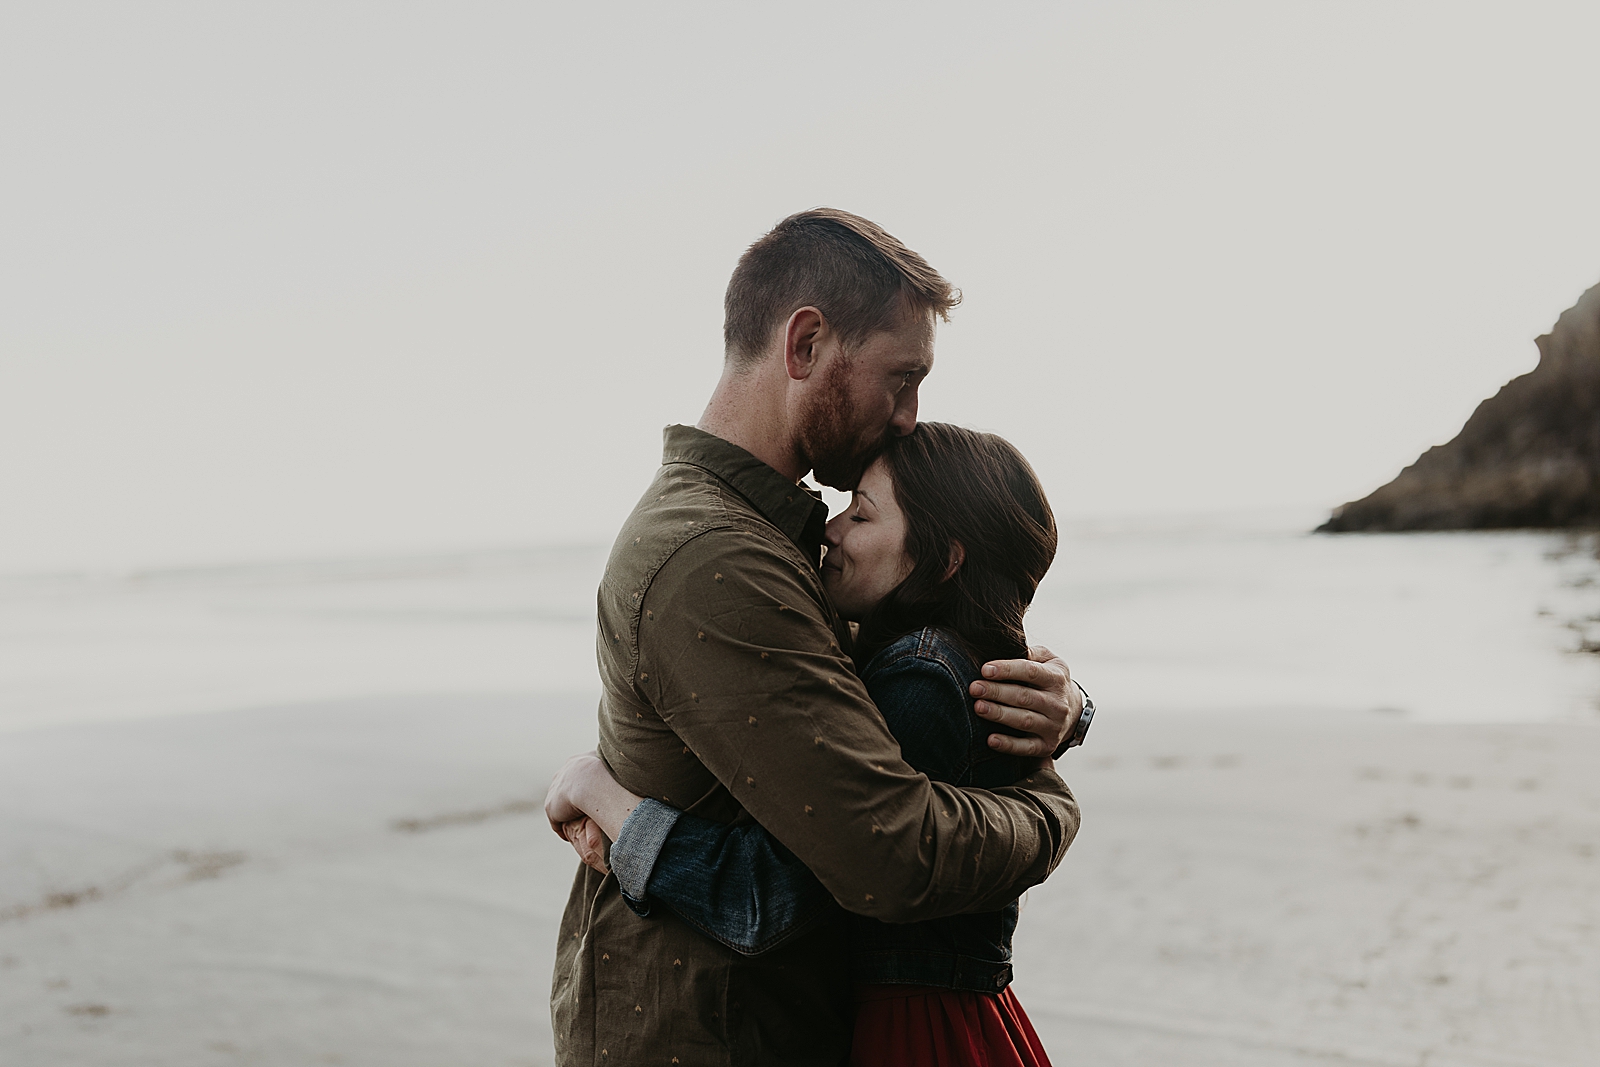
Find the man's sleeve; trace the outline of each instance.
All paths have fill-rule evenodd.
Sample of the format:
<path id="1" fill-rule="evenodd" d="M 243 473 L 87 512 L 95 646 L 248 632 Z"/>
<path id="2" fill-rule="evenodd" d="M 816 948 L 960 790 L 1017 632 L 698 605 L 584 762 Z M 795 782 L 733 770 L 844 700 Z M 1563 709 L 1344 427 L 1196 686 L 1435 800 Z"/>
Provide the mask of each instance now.
<path id="1" fill-rule="evenodd" d="M 910 768 L 837 641 L 811 578 L 754 533 L 718 529 L 693 540 L 661 568 L 644 597 L 635 687 L 744 808 L 812 871 L 845 909 L 876 918 L 904 922 L 1001 907 L 1044 879 L 1060 860 L 1078 827 L 1078 808 L 1068 788 L 1052 770 L 1037 771 L 1021 784 L 992 792 L 937 784 Z"/>

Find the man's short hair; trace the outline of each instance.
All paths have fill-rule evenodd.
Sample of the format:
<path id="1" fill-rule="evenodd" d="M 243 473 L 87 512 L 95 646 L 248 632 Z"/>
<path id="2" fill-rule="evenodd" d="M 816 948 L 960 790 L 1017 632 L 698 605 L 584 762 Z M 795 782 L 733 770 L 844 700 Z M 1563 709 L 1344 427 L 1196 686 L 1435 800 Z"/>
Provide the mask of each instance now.
<path id="1" fill-rule="evenodd" d="M 741 365 L 753 364 L 766 352 L 773 334 L 797 308 L 816 306 L 847 347 L 875 332 L 897 328 L 915 314 L 932 312 L 947 321 L 949 309 L 958 303 L 962 295 L 920 256 L 871 221 L 838 209 L 818 208 L 787 217 L 747 249 L 738 262 L 725 294 L 725 353 L 728 361 Z"/>

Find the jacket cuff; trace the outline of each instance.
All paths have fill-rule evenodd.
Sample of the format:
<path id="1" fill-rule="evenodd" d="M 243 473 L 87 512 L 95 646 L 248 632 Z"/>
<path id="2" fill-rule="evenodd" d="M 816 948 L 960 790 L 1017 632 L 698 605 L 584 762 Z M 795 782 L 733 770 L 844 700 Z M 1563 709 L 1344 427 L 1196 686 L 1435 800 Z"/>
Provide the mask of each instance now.
<path id="1" fill-rule="evenodd" d="M 647 886 L 658 856 L 682 812 L 647 797 L 637 805 L 621 827 L 617 839 L 611 846 L 609 860 L 626 902 L 637 914 L 648 914 Z"/>

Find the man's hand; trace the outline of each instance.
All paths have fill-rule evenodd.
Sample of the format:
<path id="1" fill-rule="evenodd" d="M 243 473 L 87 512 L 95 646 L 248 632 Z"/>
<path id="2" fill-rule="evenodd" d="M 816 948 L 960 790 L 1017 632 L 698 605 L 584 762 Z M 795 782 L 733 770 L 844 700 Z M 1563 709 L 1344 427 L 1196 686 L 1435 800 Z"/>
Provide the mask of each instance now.
<path id="1" fill-rule="evenodd" d="M 573 846 L 582 862 L 603 875 L 611 873 L 606 861 L 606 840 L 599 826 L 590 818 L 586 816 L 571 821 L 563 825 L 562 834 Z"/>
<path id="2" fill-rule="evenodd" d="M 974 710 L 982 717 L 1032 736 L 1018 737 L 996 733 L 989 736 L 989 747 L 1010 755 L 1049 758 L 1067 740 L 1083 710 L 1083 695 L 1073 683 L 1066 663 L 1044 646 L 1030 646 L 1026 660 L 1007 660 L 987 662 L 982 669 L 983 679 L 970 684 L 969 691 L 977 699 Z"/>

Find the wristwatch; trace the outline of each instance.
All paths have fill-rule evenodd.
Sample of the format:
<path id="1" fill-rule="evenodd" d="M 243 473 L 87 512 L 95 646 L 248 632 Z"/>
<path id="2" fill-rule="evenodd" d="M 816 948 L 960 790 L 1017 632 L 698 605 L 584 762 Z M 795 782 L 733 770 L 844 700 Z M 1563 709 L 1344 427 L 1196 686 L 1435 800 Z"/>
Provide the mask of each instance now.
<path id="1" fill-rule="evenodd" d="M 1084 698 L 1082 712 L 1073 730 L 1062 745 L 1053 754 L 1052 758 L 1060 758 L 1068 749 L 1082 745 L 1092 721 L 1095 709 L 1094 704 L 1087 691 L 1073 678 L 1072 683 Z"/>

